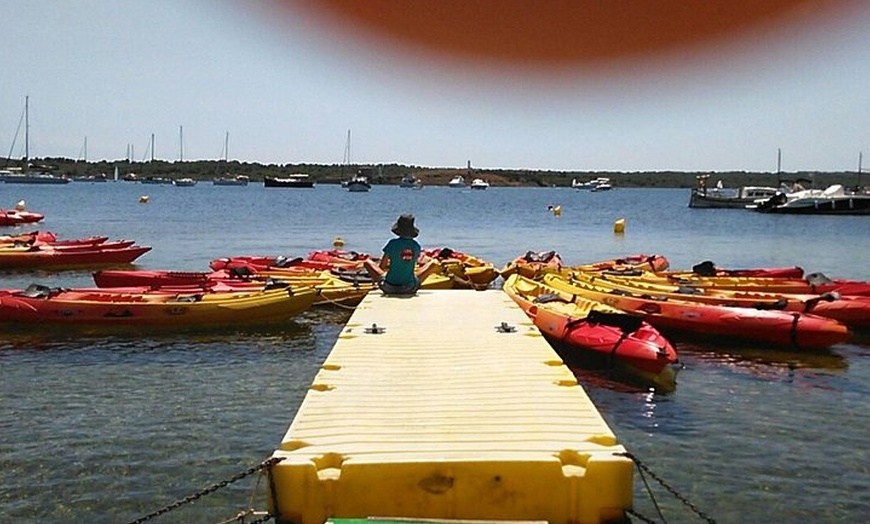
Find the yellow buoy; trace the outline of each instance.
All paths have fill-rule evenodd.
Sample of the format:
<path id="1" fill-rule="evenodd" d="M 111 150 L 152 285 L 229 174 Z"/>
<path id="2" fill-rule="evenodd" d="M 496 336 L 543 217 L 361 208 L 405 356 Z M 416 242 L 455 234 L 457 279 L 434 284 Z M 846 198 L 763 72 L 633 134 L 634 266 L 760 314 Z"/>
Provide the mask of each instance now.
<path id="1" fill-rule="evenodd" d="M 147 195 L 143 195 L 139 197 L 139 202 L 142 203 L 148 203 L 149 201 L 149 196 Z"/>
<path id="2" fill-rule="evenodd" d="M 345 245 L 345 242 L 343 238 L 339 236 L 338 236 L 333 239 L 332 245 L 333 244 L 334 249 L 339 249 Z"/>
<path id="3" fill-rule="evenodd" d="M 16 210 L 19 211 L 24 211 L 26 208 L 25 200 L 20 200 L 16 205 Z"/>
<path id="4" fill-rule="evenodd" d="M 621 219 L 616 220 L 614 224 L 614 233 L 619 234 L 620 234 L 624 233 L 625 227 L 625 219 L 623 218 L 619 218 Z"/>
<path id="5" fill-rule="evenodd" d="M 554 216 L 561 216 L 561 214 L 562 210 L 561 205 L 556 205 L 558 206 L 553 207 L 552 211 Z"/>

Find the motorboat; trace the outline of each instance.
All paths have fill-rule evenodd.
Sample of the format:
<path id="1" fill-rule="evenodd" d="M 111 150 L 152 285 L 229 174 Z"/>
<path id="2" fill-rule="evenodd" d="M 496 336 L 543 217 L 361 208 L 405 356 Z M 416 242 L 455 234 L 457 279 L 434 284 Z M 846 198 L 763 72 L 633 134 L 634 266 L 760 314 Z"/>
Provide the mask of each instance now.
<path id="1" fill-rule="evenodd" d="M 484 180 L 480 178 L 474 178 L 469 188 L 476 190 L 481 190 L 486 189 L 491 185 Z"/>
<path id="2" fill-rule="evenodd" d="M 452 179 L 448 183 L 448 187 L 454 188 L 465 189 L 466 185 L 464 177 L 459 174 Z"/>
<path id="3" fill-rule="evenodd" d="M 418 177 L 411 175 L 407 175 L 401 178 L 399 183 L 399 187 L 404 188 L 418 189 L 422 188 L 422 181 Z"/>
<path id="4" fill-rule="evenodd" d="M 315 184 L 312 178 L 308 174 L 297 173 L 291 174 L 286 177 L 274 177 L 264 176 L 264 186 L 268 188 L 270 187 L 289 188 L 313 188 Z"/>
<path id="5" fill-rule="evenodd" d="M 747 207 L 756 211 L 764 213 L 797 214 L 869 215 L 870 213 L 870 194 L 849 192 L 840 184 L 834 184 L 824 190 L 810 189 L 788 193 L 780 192 L 769 198 L 757 201 Z"/>
<path id="6" fill-rule="evenodd" d="M 354 176 L 345 184 L 345 188 L 350 192 L 367 192 L 371 189 L 371 185 L 368 179 L 369 178 L 359 173 Z"/>
<path id="7" fill-rule="evenodd" d="M 599 178 L 597 181 L 590 189 L 591 192 L 605 191 L 613 189 L 612 185 L 609 178 Z"/>
<path id="8" fill-rule="evenodd" d="M 597 178 L 584 182 L 580 181 L 576 178 L 572 180 L 572 188 L 593 191 L 600 191 L 612 189 L 610 178 L 606 177 L 597 177 Z"/>
<path id="9" fill-rule="evenodd" d="M 149 184 L 153 185 L 168 184 L 173 184 L 173 180 L 171 178 L 150 176 L 138 180 L 142 184 Z"/>
<path id="10" fill-rule="evenodd" d="M 196 185 L 198 181 L 195 179 L 187 177 L 177 179 L 173 180 L 173 185 L 180 187 L 191 187 Z"/>
<path id="11" fill-rule="evenodd" d="M 245 175 L 238 175 L 234 177 L 230 176 L 221 177 L 217 177 L 213 179 L 213 185 L 226 186 L 247 186 L 249 182 L 249 177 Z"/>

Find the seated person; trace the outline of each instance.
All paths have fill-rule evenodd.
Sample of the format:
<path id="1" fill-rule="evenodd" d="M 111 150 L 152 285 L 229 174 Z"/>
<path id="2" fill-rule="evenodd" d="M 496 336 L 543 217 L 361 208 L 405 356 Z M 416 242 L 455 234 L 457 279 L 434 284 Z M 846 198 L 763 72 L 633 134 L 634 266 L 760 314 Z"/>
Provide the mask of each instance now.
<path id="1" fill-rule="evenodd" d="M 420 256 L 421 246 L 415 239 L 420 232 L 414 225 L 414 215 L 404 214 L 397 219 L 391 230 L 397 237 L 388 241 L 383 250 L 383 255 L 378 263 L 370 259 L 364 261 L 365 267 L 385 294 L 404 295 L 415 294 L 422 281 L 439 267 L 431 259 L 417 269 L 417 262 Z"/>

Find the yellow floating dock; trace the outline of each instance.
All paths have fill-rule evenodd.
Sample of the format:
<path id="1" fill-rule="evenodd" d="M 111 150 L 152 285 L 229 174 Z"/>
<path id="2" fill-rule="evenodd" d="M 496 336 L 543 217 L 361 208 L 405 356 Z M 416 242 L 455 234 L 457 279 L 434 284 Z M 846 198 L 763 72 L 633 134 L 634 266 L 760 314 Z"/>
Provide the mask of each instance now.
<path id="1" fill-rule="evenodd" d="M 298 524 L 322 524 L 328 519 L 379 517 L 422 519 L 545 521 L 555 524 L 599 523 L 621 518 L 632 503 L 633 465 L 629 459 L 615 454 L 625 451 L 575 378 L 521 310 L 502 291 L 422 290 L 414 297 L 390 297 L 372 291 L 356 309 L 316 377 L 274 457 L 284 459 L 272 468 L 271 509 L 283 521 Z"/>

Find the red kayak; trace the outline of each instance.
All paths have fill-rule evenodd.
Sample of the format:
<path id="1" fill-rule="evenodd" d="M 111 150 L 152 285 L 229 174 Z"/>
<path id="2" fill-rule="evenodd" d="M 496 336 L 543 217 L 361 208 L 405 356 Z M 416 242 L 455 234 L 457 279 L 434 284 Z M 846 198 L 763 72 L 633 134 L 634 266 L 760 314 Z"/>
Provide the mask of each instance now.
<path id="1" fill-rule="evenodd" d="M 235 285 L 250 283 L 259 286 L 263 285 L 262 281 L 253 282 L 231 270 L 221 270 L 210 272 L 160 270 L 117 270 L 108 269 L 95 272 L 92 276 L 96 285 L 100 288 L 115 288 L 143 286 L 150 288 L 176 287 L 181 286 L 206 287 L 212 287 L 219 282 L 229 282 Z"/>
<path id="2" fill-rule="evenodd" d="M 676 382 L 676 375 L 680 368 L 676 351 L 670 342 L 653 326 L 639 317 L 626 314 L 599 302 L 579 299 L 538 281 L 515 274 L 507 278 L 503 289 L 526 313 L 538 329 L 552 341 L 559 343 L 583 356 L 593 356 L 606 359 L 613 367 L 619 368 L 634 376 L 667 390 L 674 389 Z"/>
<path id="3" fill-rule="evenodd" d="M 326 263 L 333 267 L 329 269 L 345 269 L 358 268 L 362 267 L 364 261 L 371 258 L 369 254 L 352 251 L 346 251 L 337 249 L 331 250 L 320 250 L 309 252 L 307 260 Z"/>
<path id="4" fill-rule="evenodd" d="M 585 271 L 624 271 L 628 270 L 651 271 L 656 272 L 665 271 L 669 266 L 669 262 L 665 256 L 661 255 L 655 255 L 637 254 L 624 257 L 579 265 L 570 267 L 572 270 Z"/>
<path id="5" fill-rule="evenodd" d="M 22 233 L 11 235 L 0 235 L 0 246 L 13 244 L 33 244 L 37 242 L 48 243 L 57 241 L 57 236 L 51 232 L 34 231 L 26 233 Z"/>
<path id="6" fill-rule="evenodd" d="M 692 273 L 703 276 L 724 276 L 747 277 L 795 278 L 799 279 L 804 277 L 804 269 L 798 266 L 788 267 L 754 268 L 734 269 L 719 268 L 711 261 L 707 260 L 693 266 Z"/>
<path id="7" fill-rule="evenodd" d="M 601 302 L 629 313 L 638 315 L 660 330 L 728 340 L 771 344 L 803 349 L 824 349 L 851 339 L 851 334 L 847 326 L 835 320 L 811 314 L 776 310 L 762 310 L 750 308 L 722 306 L 675 300 L 666 300 L 648 295 L 609 288 L 597 281 L 595 285 L 549 273 L 543 277 L 543 283 L 574 296 Z"/>
<path id="8" fill-rule="evenodd" d="M 349 266 L 345 264 L 339 265 L 326 261 L 305 259 L 300 257 L 294 258 L 279 256 L 233 256 L 212 260 L 209 264 L 210 268 L 216 271 L 244 268 L 253 272 L 263 272 L 277 269 L 284 270 L 291 270 L 297 268 L 303 270 L 312 270 L 357 269 L 357 265 Z"/>
<path id="9" fill-rule="evenodd" d="M 91 249 L 56 249 L 49 247 L 35 249 L 23 248 L 0 249 L 0 268 L 4 269 L 19 268 L 67 268 L 86 267 L 132 263 L 136 259 L 151 250 L 151 246 L 138 246 L 134 244 L 125 247 L 102 249 L 96 245 Z"/>
<path id="10" fill-rule="evenodd" d="M 44 216 L 43 214 L 28 211 L 12 209 L 0 209 L 0 226 L 15 226 L 23 224 L 34 223 L 43 220 Z"/>

